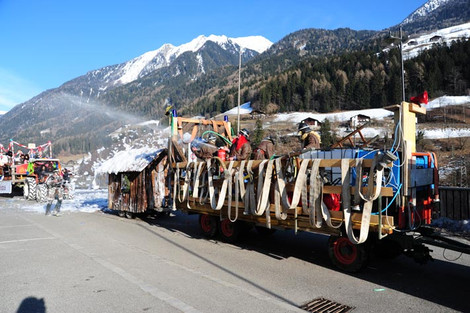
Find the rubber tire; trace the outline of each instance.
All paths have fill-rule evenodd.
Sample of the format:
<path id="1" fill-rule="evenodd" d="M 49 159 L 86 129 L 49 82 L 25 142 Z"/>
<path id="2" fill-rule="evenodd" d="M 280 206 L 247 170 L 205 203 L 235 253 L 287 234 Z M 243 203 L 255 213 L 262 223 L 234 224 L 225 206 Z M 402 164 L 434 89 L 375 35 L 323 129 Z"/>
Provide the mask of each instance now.
<path id="1" fill-rule="evenodd" d="M 125 217 L 126 216 L 126 212 L 124 211 L 120 211 L 122 210 L 118 211 L 118 216 L 121 217 Z"/>
<path id="2" fill-rule="evenodd" d="M 358 272 L 366 266 L 369 259 L 369 254 L 366 243 L 357 245 L 353 244 L 347 237 L 341 236 L 330 236 L 328 243 L 328 252 L 330 259 L 334 265 L 343 271 L 353 273 Z"/>
<path id="3" fill-rule="evenodd" d="M 239 223 L 237 222 L 232 222 L 228 219 L 222 219 L 219 224 L 220 234 L 223 240 L 227 242 L 232 243 L 236 242 L 240 233 L 241 227 Z"/>
<path id="4" fill-rule="evenodd" d="M 199 217 L 199 223 L 200 229 L 204 237 L 211 238 L 215 237 L 218 232 L 218 217 L 206 214 L 200 214 Z"/>
<path id="5" fill-rule="evenodd" d="M 126 218 L 130 219 L 134 219 L 135 218 L 135 214 L 133 212 L 127 211 L 125 213 Z"/>
<path id="6" fill-rule="evenodd" d="M 46 185 L 47 184 L 38 184 L 36 187 L 36 201 L 42 203 L 47 202 L 48 198 L 48 189 Z"/>
<path id="7" fill-rule="evenodd" d="M 37 186 L 35 178 L 28 177 L 30 178 L 26 178 L 25 184 L 25 188 L 27 184 L 28 186 L 28 192 L 27 199 L 25 196 L 25 199 L 30 200 L 36 200 Z"/>
<path id="8" fill-rule="evenodd" d="M 23 198 L 26 200 L 28 200 L 29 192 L 29 186 L 28 181 L 25 181 L 23 187 Z"/>

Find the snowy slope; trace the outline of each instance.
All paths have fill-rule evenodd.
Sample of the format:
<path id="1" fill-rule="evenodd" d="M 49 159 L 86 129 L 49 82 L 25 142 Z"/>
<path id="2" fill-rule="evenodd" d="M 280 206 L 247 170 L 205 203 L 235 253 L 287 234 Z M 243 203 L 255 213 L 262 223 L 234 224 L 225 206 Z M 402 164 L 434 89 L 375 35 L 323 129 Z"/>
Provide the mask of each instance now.
<path id="1" fill-rule="evenodd" d="M 208 37 L 201 35 L 189 42 L 178 46 L 174 46 L 170 44 L 164 44 L 161 48 L 146 53 L 118 66 L 114 71 L 113 76 L 118 78 L 113 81 L 111 85 L 127 84 L 153 71 L 170 65 L 172 61 L 185 52 L 197 52 L 206 42 L 211 41 L 216 43 L 226 50 L 231 49 L 238 52 L 239 47 L 252 50 L 261 53 L 267 50 L 273 44 L 269 40 L 261 36 L 251 36 L 247 37 L 231 38 L 224 36 L 209 35 Z M 96 71 L 103 71 L 101 69 Z"/>
<path id="2" fill-rule="evenodd" d="M 243 114 L 248 114 L 252 112 L 251 103 L 252 102 L 248 102 L 241 105 L 240 106 L 240 110 L 238 110 L 238 107 L 235 107 L 223 113 L 225 115 L 237 115 L 238 113 Z"/>
<path id="3" fill-rule="evenodd" d="M 468 40 L 470 37 L 470 22 L 439 30 L 415 37 L 411 37 L 407 42 L 403 44 L 403 53 L 404 59 L 408 59 L 413 58 L 417 56 L 423 51 L 431 48 L 435 44 L 444 44 L 451 45 L 452 41 L 454 41 L 465 38 Z"/>
<path id="4" fill-rule="evenodd" d="M 445 4 L 451 0 L 430 0 L 422 6 L 416 10 L 410 15 L 401 23 L 402 25 L 410 23 L 414 21 L 418 18 L 424 17 L 441 6 Z"/>

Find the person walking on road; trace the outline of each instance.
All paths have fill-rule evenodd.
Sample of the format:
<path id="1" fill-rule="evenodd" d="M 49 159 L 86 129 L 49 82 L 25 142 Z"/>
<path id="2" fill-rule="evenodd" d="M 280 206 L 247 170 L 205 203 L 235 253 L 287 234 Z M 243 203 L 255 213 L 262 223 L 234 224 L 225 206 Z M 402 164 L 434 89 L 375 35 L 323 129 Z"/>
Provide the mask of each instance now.
<path id="1" fill-rule="evenodd" d="M 50 214 L 53 201 L 57 199 L 57 202 L 52 213 L 53 216 L 60 216 L 60 209 L 63 199 L 63 187 L 62 189 L 63 179 L 59 173 L 57 169 L 54 173 L 47 178 L 45 183 L 47 187 L 48 191 L 48 202 L 46 206 L 46 210 L 45 214 L 48 215 Z"/>

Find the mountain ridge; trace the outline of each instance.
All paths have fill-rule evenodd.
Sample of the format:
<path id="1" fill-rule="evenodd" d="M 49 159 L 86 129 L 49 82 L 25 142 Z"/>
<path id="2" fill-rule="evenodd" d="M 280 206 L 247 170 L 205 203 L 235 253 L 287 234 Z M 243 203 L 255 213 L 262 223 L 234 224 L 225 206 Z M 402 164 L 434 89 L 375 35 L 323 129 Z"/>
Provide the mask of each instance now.
<path id="1" fill-rule="evenodd" d="M 185 44 L 176 47 L 170 44 L 165 44 L 155 50 L 147 52 L 129 61 L 96 69 L 63 84 L 57 88 L 47 90 L 27 101 L 18 105 L 0 118 L 0 129 L 4 130 L 0 137 L 0 142 L 13 138 L 20 141 L 40 141 L 44 139 L 41 134 L 49 134 L 51 140 L 62 142 L 83 140 L 82 149 L 86 151 L 110 140 L 101 137 L 113 127 L 126 123 L 105 116 L 99 117 L 96 110 L 102 108 L 125 111 L 129 113 L 146 117 L 162 117 L 167 104 L 172 104 L 178 107 L 194 108 L 196 104 L 206 105 L 205 113 L 219 111 L 233 105 L 235 97 L 240 46 L 250 46 L 243 50 L 242 59 L 244 66 L 242 73 L 243 98 L 252 97 L 255 90 L 270 80 L 285 76 L 284 71 L 296 68 L 302 61 L 313 62 L 322 58 L 338 57 L 348 51 L 377 49 L 377 44 L 385 32 L 369 31 L 356 31 L 346 28 L 336 30 L 306 29 L 289 34 L 274 44 L 261 36 L 254 36 L 235 38 L 211 35 L 207 37 L 202 35 Z M 469 0 L 447 0 L 439 2 L 439 6 L 425 13 L 428 19 L 437 14 L 443 21 L 442 12 L 458 12 Z M 416 14 L 416 19 L 406 24 L 407 28 L 417 32 L 421 29 L 417 21 L 423 18 Z M 249 45 L 250 40 L 257 40 L 257 45 Z M 325 80 L 321 78 L 315 84 L 324 84 Z M 92 122 L 87 128 L 85 121 Z M 227 94 L 221 98 L 216 98 L 222 94 Z M 444 8 L 456 5 L 453 9 Z M 213 97 L 203 97 L 209 94 Z M 452 21 L 456 20 L 452 14 Z"/>

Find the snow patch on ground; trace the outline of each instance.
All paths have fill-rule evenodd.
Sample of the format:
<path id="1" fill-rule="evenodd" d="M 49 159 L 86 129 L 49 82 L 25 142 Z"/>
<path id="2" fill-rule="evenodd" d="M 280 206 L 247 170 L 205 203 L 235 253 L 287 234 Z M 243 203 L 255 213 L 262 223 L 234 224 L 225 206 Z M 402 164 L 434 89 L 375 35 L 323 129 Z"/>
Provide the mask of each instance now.
<path id="1" fill-rule="evenodd" d="M 248 114 L 252 112 L 251 103 L 252 102 L 248 102 L 241 105 L 240 106 L 239 114 Z M 238 106 L 235 107 L 223 113 L 225 115 L 237 115 L 238 113 Z"/>
<path id="2" fill-rule="evenodd" d="M 450 219 L 445 217 L 442 217 L 432 221 L 431 225 L 437 227 L 456 233 L 460 233 L 466 235 L 470 235 L 470 220 L 460 220 L 458 221 Z"/>
<path id="3" fill-rule="evenodd" d="M 393 112 L 383 109 L 369 109 L 365 110 L 356 110 L 348 111 L 333 113 L 313 113 L 305 112 L 283 113 L 277 114 L 277 117 L 273 121 L 273 123 L 278 122 L 289 122 L 298 123 L 303 120 L 310 117 L 317 120 L 321 122 L 327 119 L 332 122 L 339 122 L 348 121 L 352 117 L 360 114 L 368 116 L 371 118 L 379 119 L 393 115 Z"/>
<path id="4" fill-rule="evenodd" d="M 63 213 L 68 212 L 83 212 L 90 213 L 103 210 L 108 207 L 108 190 L 106 189 L 93 190 L 89 189 L 77 189 L 74 193 L 74 199 L 68 200 L 63 200 L 60 211 Z M 15 197 L 7 200 L 10 207 L 16 207 L 24 211 L 40 213 L 44 215 L 47 203 L 40 203 L 26 200 L 20 197 Z M 53 201 L 52 209 L 56 205 L 57 201 Z"/>

